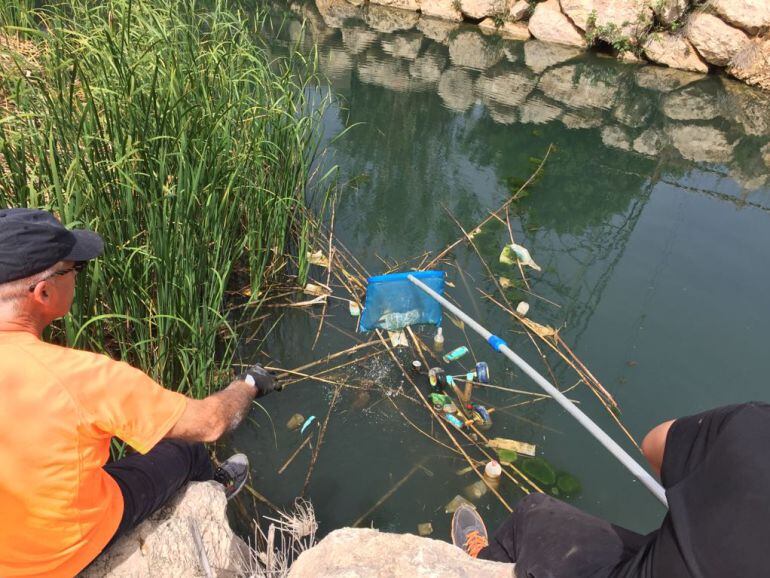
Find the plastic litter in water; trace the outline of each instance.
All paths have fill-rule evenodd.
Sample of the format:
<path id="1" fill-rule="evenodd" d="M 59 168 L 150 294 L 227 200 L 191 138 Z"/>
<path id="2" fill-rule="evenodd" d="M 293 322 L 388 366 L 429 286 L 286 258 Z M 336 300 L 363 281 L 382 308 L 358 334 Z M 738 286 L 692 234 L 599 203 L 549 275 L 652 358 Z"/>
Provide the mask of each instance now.
<path id="1" fill-rule="evenodd" d="M 501 264 L 510 265 L 515 265 L 517 262 L 524 266 L 528 266 L 537 271 L 542 271 L 541 267 L 533 260 L 528 250 L 523 246 L 513 243 L 504 247 L 500 255 L 499 260 Z"/>
<path id="2" fill-rule="evenodd" d="M 420 311 L 415 309 L 404 312 L 392 312 L 382 315 L 377 322 L 377 326 L 388 331 L 398 331 L 408 326 L 418 323 L 420 319 Z"/>
<path id="3" fill-rule="evenodd" d="M 443 360 L 447 363 L 458 360 L 468 353 L 469 349 L 465 346 L 461 346 L 449 352 L 443 356 Z"/>
<path id="4" fill-rule="evenodd" d="M 412 370 L 416 373 L 420 373 L 422 369 L 422 365 L 421 361 L 417 360 L 413 360 L 411 364 L 411 366 Z"/>
<path id="5" fill-rule="evenodd" d="M 475 375 L 477 379 L 480 383 L 488 384 L 490 379 L 489 371 L 489 367 L 487 363 L 482 361 L 477 363 L 475 367 Z"/>
<path id="6" fill-rule="evenodd" d="M 349 311 L 350 315 L 356 317 L 360 316 L 361 312 L 360 307 L 357 303 L 353 301 L 349 301 Z"/>
<path id="7" fill-rule="evenodd" d="M 442 417 L 457 429 L 460 430 L 465 426 L 463 422 L 453 415 L 448 413 L 444 413 Z"/>
<path id="8" fill-rule="evenodd" d="M 316 416 L 312 415 L 311 416 L 307 418 L 307 419 L 302 426 L 301 431 L 300 429 L 301 434 L 304 434 L 304 432 L 310 424 L 314 423 L 313 422 L 316 418 Z"/>
<path id="9" fill-rule="evenodd" d="M 300 413 L 296 413 L 291 416 L 291 418 L 287 421 L 286 426 L 288 429 L 293 431 L 298 429 L 305 421 L 305 417 Z"/>
<path id="10" fill-rule="evenodd" d="M 425 522 L 427 523 L 422 523 L 417 526 L 418 531 L 418 535 L 424 537 L 429 535 L 433 533 L 433 528 L 431 522 Z"/>
<path id="11" fill-rule="evenodd" d="M 434 348 L 437 352 L 443 350 L 444 342 L 443 331 L 441 327 L 438 327 L 436 332 L 434 336 Z"/>
<path id="12" fill-rule="evenodd" d="M 524 301 L 522 301 L 517 304 L 516 308 L 516 312 L 520 315 L 522 316 L 526 316 L 528 312 L 530 307 L 528 303 Z"/>
<path id="13" fill-rule="evenodd" d="M 445 513 L 449 514 L 453 514 L 462 504 L 466 505 L 476 510 L 475 505 L 474 505 L 466 499 L 459 495 L 456 495 L 445 507 Z"/>

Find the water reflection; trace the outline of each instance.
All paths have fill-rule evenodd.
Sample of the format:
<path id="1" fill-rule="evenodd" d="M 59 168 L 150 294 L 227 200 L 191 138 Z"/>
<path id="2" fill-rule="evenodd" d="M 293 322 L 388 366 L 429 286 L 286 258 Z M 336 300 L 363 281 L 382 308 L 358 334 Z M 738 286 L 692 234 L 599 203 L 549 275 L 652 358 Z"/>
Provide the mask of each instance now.
<path id="1" fill-rule="evenodd" d="M 318 0 L 314 3 L 294 4 L 291 9 L 308 23 L 304 31 L 296 22 L 287 28 L 290 41 L 319 45 L 322 70 L 338 88 L 349 86 L 353 74 L 358 81 L 400 92 L 431 91 L 438 95 L 446 109 L 463 113 L 482 102 L 490 118 L 498 124 L 545 124 L 557 121 L 570 130 L 594 129 L 605 146 L 649 157 L 667 154 L 670 162 L 677 157 L 684 161 L 725 165 L 728 173 L 744 190 L 755 190 L 766 184 L 770 151 L 770 96 L 731 80 L 654 66 L 631 65 L 586 55 L 578 49 L 533 40 L 524 42 L 506 40 L 460 24 L 420 16 L 416 13 L 372 4 L 357 6 L 345 0 Z"/>

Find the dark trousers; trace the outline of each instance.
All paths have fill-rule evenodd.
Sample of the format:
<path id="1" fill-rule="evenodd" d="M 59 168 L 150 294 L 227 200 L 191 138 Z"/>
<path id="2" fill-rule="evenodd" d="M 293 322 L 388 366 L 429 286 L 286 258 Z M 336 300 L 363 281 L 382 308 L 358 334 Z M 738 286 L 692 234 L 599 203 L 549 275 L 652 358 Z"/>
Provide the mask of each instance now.
<path id="1" fill-rule="evenodd" d="M 516 575 L 523 578 L 577 578 L 610 576 L 616 567 L 632 557 L 645 546 L 649 538 L 590 515 L 570 505 L 543 494 L 530 494 L 520 500 L 512 514 L 490 538 L 489 545 L 479 553 L 478 558 L 516 564 Z"/>
<path id="2" fill-rule="evenodd" d="M 147 454 L 132 454 L 120 460 L 105 465 L 104 469 L 117 483 L 121 490 L 124 502 L 124 512 L 119 526 L 108 547 L 118 538 L 136 526 L 164 505 L 185 485 L 190 481 L 204 481 L 213 479 L 214 469 L 205 447 L 202 443 L 192 443 L 176 440 L 162 440 Z"/>

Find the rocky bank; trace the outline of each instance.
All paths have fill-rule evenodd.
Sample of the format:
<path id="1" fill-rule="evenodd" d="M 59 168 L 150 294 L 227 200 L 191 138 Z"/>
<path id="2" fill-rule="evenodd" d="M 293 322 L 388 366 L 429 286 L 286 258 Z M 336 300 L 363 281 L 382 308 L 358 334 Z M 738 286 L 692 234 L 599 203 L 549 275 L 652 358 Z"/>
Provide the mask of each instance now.
<path id="1" fill-rule="evenodd" d="M 593 46 L 624 60 L 644 60 L 675 69 L 703 74 L 719 70 L 745 83 L 770 91 L 770 0 L 432 0 L 317 0 L 316 5 L 329 26 L 340 27 L 345 19 L 363 12 L 368 23 L 380 33 L 420 28 L 420 20 L 425 17 L 449 23 L 467 22 L 478 26 L 481 31 L 519 40 L 532 38 L 577 50 L 585 50 Z M 398 9 L 384 17 L 381 8 Z M 433 29 L 441 26 L 425 24 Z"/>

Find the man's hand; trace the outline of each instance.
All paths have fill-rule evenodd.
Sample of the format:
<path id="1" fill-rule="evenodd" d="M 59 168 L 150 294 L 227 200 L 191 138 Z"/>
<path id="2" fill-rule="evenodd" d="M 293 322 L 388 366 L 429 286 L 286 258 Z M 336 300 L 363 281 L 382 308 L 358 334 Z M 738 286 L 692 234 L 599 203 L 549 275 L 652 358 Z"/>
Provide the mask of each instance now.
<path id="1" fill-rule="evenodd" d="M 261 397 L 273 391 L 281 389 L 276 380 L 274 374 L 270 373 L 259 364 L 256 364 L 246 369 L 244 373 L 240 375 L 237 379 L 245 382 L 252 386 L 256 389 L 256 397 Z"/>

